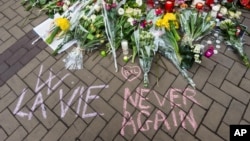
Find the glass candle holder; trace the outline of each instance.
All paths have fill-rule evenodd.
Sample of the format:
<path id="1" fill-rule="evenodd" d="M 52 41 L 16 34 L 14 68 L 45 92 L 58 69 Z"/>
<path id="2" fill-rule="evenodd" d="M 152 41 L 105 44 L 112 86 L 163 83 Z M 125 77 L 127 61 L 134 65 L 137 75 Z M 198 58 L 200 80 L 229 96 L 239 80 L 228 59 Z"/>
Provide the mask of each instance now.
<path id="1" fill-rule="evenodd" d="M 173 2 L 168 0 L 167 2 L 166 0 L 165 7 L 166 12 L 173 12 L 174 4 Z"/>
<path id="2" fill-rule="evenodd" d="M 128 55 L 129 53 L 128 45 L 128 41 L 126 40 L 122 40 L 121 45 L 123 53 L 123 55 Z"/>

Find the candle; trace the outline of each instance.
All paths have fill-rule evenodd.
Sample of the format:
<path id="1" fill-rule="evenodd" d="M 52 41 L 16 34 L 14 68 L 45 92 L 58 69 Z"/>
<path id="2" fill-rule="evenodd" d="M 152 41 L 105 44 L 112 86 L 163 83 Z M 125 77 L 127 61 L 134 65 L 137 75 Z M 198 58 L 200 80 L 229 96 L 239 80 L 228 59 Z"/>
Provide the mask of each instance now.
<path id="1" fill-rule="evenodd" d="M 198 10 L 202 10 L 203 8 L 203 4 L 201 2 L 197 2 L 199 3 L 196 3 L 196 9 Z"/>
<path id="2" fill-rule="evenodd" d="M 147 5 L 151 8 L 155 7 L 154 6 L 154 0 L 147 0 Z"/>
<path id="3" fill-rule="evenodd" d="M 214 53 L 214 47 L 210 46 L 205 53 L 205 57 L 210 58 Z"/>
<path id="4" fill-rule="evenodd" d="M 167 12 L 172 12 L 174 7 L 174 3 L 171 1 L 166 1 L 165 6 L 166 13 Z"/>
<path id="5" fill-rule="evenodd" d="M 124 55 L 128 55 L 129 54 L 128 45 L 128 41 L 126 40 L 122 40 L 121 44 L 123 52 Z"/>

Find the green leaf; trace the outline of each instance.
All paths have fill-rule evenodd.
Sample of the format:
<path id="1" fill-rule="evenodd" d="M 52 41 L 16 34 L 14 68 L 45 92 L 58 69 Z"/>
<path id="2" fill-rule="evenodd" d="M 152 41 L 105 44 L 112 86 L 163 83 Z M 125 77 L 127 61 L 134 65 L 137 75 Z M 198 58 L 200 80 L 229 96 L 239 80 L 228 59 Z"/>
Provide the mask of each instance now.
<path id="1" fill-rule="evenodd" d="M 47 0 L 39 0 L 39 1 L 41 5 L 45 5 L 47 2 Z"/>

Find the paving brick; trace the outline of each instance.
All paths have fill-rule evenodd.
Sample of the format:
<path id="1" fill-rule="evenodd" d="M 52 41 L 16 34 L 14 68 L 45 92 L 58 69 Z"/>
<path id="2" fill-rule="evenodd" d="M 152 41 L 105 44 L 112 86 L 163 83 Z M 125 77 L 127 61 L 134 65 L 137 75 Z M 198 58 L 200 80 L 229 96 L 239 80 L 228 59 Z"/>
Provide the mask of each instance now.
<path id="1" fill-rule="evenodd" d="M 67 86 L 71 88 L 75 87 L 75 85 L 79 82 L 79 78 L 75 76 L 69 71 L 65 69 L 64 69 L 60 71 L 57 75 L 59 79 L 61 79 L 67 75 L 69 75 L 69 76 L 62 80 Z M 52 85 L 53 87 L 53 84 Z"/>
<path id="2" fill-rule="evenodd" d="M 22 96 L 18 97 L 19 98 L 15 100 L 9 107 L 9 108 L 13 114 L 17 114 L 14 112 L 18 112 L 21 111 L 22 107 L 24 107 L 27 103 L 34 95 L 34 93 L 29 89 L 24 90 L 26 89 L 23 90 L 25 91 L 21 91 L 21 92 L 17 94 Z M 20 104 L 20 105 L 17 104 L 21 103 Z"/>
<path id="3" fill-rule="evenodd" d="M 172 84 L 175 79 L 175 76 L 169 73 L 170 72 L 165 72 L 159 80 L 158 84 L 160 85 L 154 87 L 155 90 L 158 90 L 156 91 L 162 94 L 166 94 L 165 93 L 169 88 L 171 84 Z"/>
<path id="4" fill-rule="evenodd" d="M 16 17 L 12 19 L 8 22 L 4 24 L 4 28 L 5 28 L 9 30 L 11 28 L 12 28 L 17 24 L 23 20 L 23 18 L 19 16 L 16 16 Z M 15 33 L 14 31 L 10 33 Z M 15 34 L 11 34 L 13 35 Z M 17 28 L 17 27 L 16 26 L 16 28 Z"/>
<path id="5" fill-rule="evenodd" d="M 226 108 L 229 105 L 232 98 L 232 97 L 228 95 L 224 92 L 212 85 L 208 83 L 207 82 L 203 90 L 201 91 L 211 98 L 221 104 L 225 106 Z"/>
<path id="6" fill-rule="evenodd" d="M 73 125 L 72 124 L 76 119 L 78 115 L 70 108 L 73 108 L 72 105 L 66 105 L 68 104 L 62 101 L 60 101 L 53 110 L 54 113 L 63 120 L 62 122 L 67 126 Z M 68 107 L 67 111 L 64 112 L 66 112 L 64 116 L 62 109 L 62 108 L 66 109 L 66 107 Z M 63 106 L 65 107 L 62 107 Z"/>
<path id="7" fill-rule="evenodd" d="M 248 121 L 249 123 L 250 121 L 250 105 L 249 103 L 245 113 L 244 114 L 244 119 Z"/>
<path id="8" fill-rule="evenodd" d="M 107 68 L 110 66 L 113 61 L 112 59 L 114 58 L 110 55 L 107 56 L 102 58 L 99 63 L 102 67 Z"/>
<path id="9" fill-rule="evenodd" d="M 52 93 L 50 95 L 45 101 L 45 104 L 51 109 L 52 109 L 59 103 L 60 95 L 59 97 L 59 93 L 61 90 L 64 94 L 68 94 L 70 90 L 65 84 L 60 84 L 62 85 L 58 86 L 58 88 Z"/>
<path id="10" fill-rule="evenodd" d="M 178 128 L 182 126 L 182 123 L 184 119 L 182 119 L 180 115 L 178 114 L 182 112 L 186 113 L 178 107 L 176 106 L 177 107 L 173 107 L 172 111 L 169 113 L 163 116 L 167 116 L 166 120 L 169 124 L 169 128 L 164 124 L 166 123 L 160 122 L 161 126 L 159 125 L 158 124 L 158 129 L 161 129 L 167 133 L 173 138 L 176 133 L 178 130 Z M 156 113 L 152 114 L 151 114 L 155 119 Z M 162 118 L 163 117 L 158 115 L 158 117 Z M 154 129 L 158 130 L 155 128 L 154 128 Z M 185 120 L 184 122 L 186 123 Z M 148 132 L 147 134 L 149 134 Z M 154 122 L 154 119 L 153 120 Z"/>
<path id="11" fill-rule="evenodd" d="M 54 74 L 57 74 L 61 72 L 59 71 L 65 70 L 65 64 L 62 59 L 60 60 L 59 60 L 54 64 L 53 65 L 50 69 Z"/>
<path id="12" fill-rule="evenodd" d="M 85 61 L 84 66 L 84 68 L 88 68 L 86 69 L 90 70 L 102 59 L 101 55 L 97 52 L 95 52 L 91 54 L 87 61 Z"/>
<path id="13" fill-rule="evenodd" d="M 100 65 L 98 64 L 96 65 L 95 66 L 92 70 L 93 74 L 94 74 L 100 79 L 104 82 L 108 83 L 108 82 L 115 76 Z"/>
<path id="14" fill-rule="evenodd" d="M 121 115 L 117 113 L 117 115 L 116 113 L 114 117 L 113 115 L 113 117 L 107 124 L 102 131 L 101 130 L 100 137 L 101 137 L 105 140 L 110 140 L 114 139 L 115 135 L 119 133 L 121 128 L 122 128 L 122 119 Z M 117 126 L 114 126 L 115 125 Z"/>
<path id="15" fill-rule="evenodd" d="M 0 92 L 0 99 L 4 97 L 10 90 L 11 89 L 7 86 L 9 85 L 4 84 L 6 85 L 0 86 L 1 91 Z"/>
<path id="16" fill-rule="evenodd" d="M 111 117 L 115 114 L 115 110 L 106 102 L 101 98 L 96 98 L 98 99 L 93 100 L 90 105 L 91 105 L 94 110 L 98 113 L 103 114 L 101 113 L 105 114 L 101 116 L 108 121 L 110 118 L 111 120 Z M 93 94 L 94 96 L 94 93 Z"/>
<path id="17" fill-rule="evenodd" d="M 27 117 L 17 116 L 16 117 L 17 119 L 26 130 L 27 131 L 30 133 L 38 124 L 39 121 L 34 117 L 31 117 L 33 118 L 29 120 Z M 29 113 L 31 111 L 26 108 L 28 107 L 25 107 L 20 110 L 21 111 L 25 113 Z"/>
<path id="18" fill-rule="evenodd" d="M 8 8 L 2 11 L 4 15 L 10 19 L 12 19 L 17 15 L 16 11 L 15 11 L 10 8 Z"/>
<path id="19" fill-rule="evenodd" d="M 16 9 L 15 10 L 18 14 L 24 18 L 24 19 L 27 18 L 30 13 L 28 10 L 27 12 L 23 6 L 21 6 Z"/>
<path id="20" fill-rule="evenodd" d="M 200 65 L 204 67 L 209 70 L 213 70 L 216 64 L 213 60 L 209 59 L 210 58 L 203 57 L 202 59 L 202 63 Z"/>
<path id="21" fill-rule="evenodd" d="M 215 102 L 214 102 L 210 108 L 204 119 L 203 124 L 207 126 L 207 127 L 213 131 L 216 131 L 223 117 L 226 110 L 226 108 Z"/>
<path id="22" fill-rule="evenodd" d="M 185 78 L 180 74 L 179 74 L 172 85 L 173 88 L 184 90 L 188 84 Z"/>
<path id="23" fill-rule="evenodd" d="M 40 66 L 37 67 L 34 71 L 34 73 L 38 76 L 40 72 L 40 70 L 42 70 L 41 73 L 42 74 L 48 70 L 50 67 L 51 69 L 51 67 L 56 61 L 53 57 L 49 57 L 47 58 L 42 62 Z"/>
<path id="24" fill-rule="evenodd" d="M 168 60 L 162 56 L 160 56 L 159 60 L 157 62 L 158 64 L 171 73 L 175 75 L 178 75 L 179 73 L 179 72 L 173 64 Z"/>
<path id="25" fill-rule="evenodd" d="M 25 31 L 24 33 L 19 27 L 15 26 L 11 28 L 10 27 L 9 31 L 12 35 L 13 36 L 17 39 L 18 39 L 25 35 Z"/>
<path id="26" fill-rule="evenodd" d="M 32 25 L 35 26 L 39 25 L 40 24 L 48 18 L 48 16 L 44 14 L 40 16 L 31 22 Z"/>
<path id="27" fill-rule="evenodd" d="M 102 90 L 100 96 L 107 101 L 109 101 L 114 94 L 115 96 L 116 91 L 123 85 L 123 82 L 115 77 L 107 84 L 108 86 L 108 87 Z"/>
<path id="28" fill-rule="evenodd" d="M 9 19 L 7 17 L 3 17 L 2 19 L 1 17 L 0 24 L 1 27 L 4 25 L 8 22 L 9 22 Z"/>
<path id="29" fill-rule="evenodd" d="M 10 38 L 11 35 L 10 34 L 6 29 L 2 28 L 0 28 L 0 38 L 2 41 L 6 41 L 9 37 Z"/>
<path id="30" fill-rule="evenodd" d="M 132 94 L 133 93 L 134 93 L 136 89 L 136 88 L 140 87 L 137 85 L 139 85 L 141 81 L 137 79 L 133 80 L 132 82 L 126 81 L 123 83 L 122 87 L 119 88 L 117 92 L 119 95 L 123 97 L 125 89 L 126 88 L 128 88 Z"/>
<path id="31" fill-rule="evenodd" d="M 14 89 L 14 92 L 18 95 L 20 95 L 22 93 L 23 89 L 27 88 L 27 85 L 16 75 L 15 75 L 7 81 L 7 83 L 10 87 L 13 91 Z"/>
<path id="32" fill-rule="evenodd" d="M 240 87 L 249 92 L 250 92 L 250 86 L 249 88 L 250 84 L 250 80 L 248 79 L 243 78 L 241 82 L 240 83 Z"/>
<path id="33" fill-rule="evenodd" d="M 118 134 L 113 140 L 116 141 L 126 141 L 123 136 L 122 136 Z"/>
<path id="34" fill-rule="evenodd" d="M 246 120 L 241 120 L 240 123 L 240 125 L 249 125 L 249 122 L 245 121 Z"/>
<path id="35" fill-rule="evenodd" d="M 207 96 L 203 93 L 197 90 L 195 90 L 189 86 L 190 87 L 187 87 L 184 91 L 184 93 L 183 93 L 186 98 L 191 100 L 193 102 L 199 105 L 205 109 L 209 109 L 210 106 L 212 102 L 212 99 Z"/>
<path id="36" fill-rule="evenodd" d="M 7 49 L 13 44 L 17 41 L 16 40 L 14 37 L 10 37 L 9 39 L 2 44 L 0 46 L 0 55 L 2 53 Z"/>
<path id="37" fill-rule="evenodd" d="M 250 79 L 250 70 L 249 68 L 245 74 L 245 78 Z"/>
<path id="38" fill-rule="evenodd" d="M 21 6 L 22 8 L 21 3 L 22 2 L 17 1 L 19 2 L 16 2 L 10 6 L 12 9 L 16 9 Z"/>
<path id="39" fill-rule="evenodd" d="M 16 73 L 17 73 L 17 71 L 21 69 L 23 66 L 23 65 L 18 62 L 16 63 L 9 68 L 7 72 L 6 70 L 0 77 L 2 81 L 6 81 L 10 78 Z"/>
<path id="40" fill-rule="evenodd" d="M 62 124 L 60 120 L 58 118 L 49 108 L 45 107 L 46 111 L 47 118 L 44 118 L 42 114 L 42 110 L 40 107 L 32 114 L 36 116 L 36 117 L 40 122 L 41 123 L 45 126 L 47 130 L 50 130 L 49 134 L 54 134 L 54 133 L 50 132 L 53 130 L 57 130 L 58 127 L 55 125 L 57 124 L 61 125 Z M 46 136 L 51 136 L 47 134 Z M 51 139 L 55 140 L 53 139 L 57 140 L 54 138 Z M 57 135 L 55 134 L 55 136 L 56 137 Z M 58 134 L 60 133 L 59 131 Z M 58 123 L 59 122 L 61 123 Z M 53 128 L 55 129 L 52 129 Z"/>
<path id="41" fill-rule="evenodd" d="M 140 132 L 138 133 L 137 133 L 135 137 L 134 136 L 133 140 L 142 141 L 150 141 L 150 139 L 149 139 L 144 135 Z"/>
<path id="42" fill-rule="evenodd" d="M 10 65 L 12 65 L 15 64 L 18 60 L 19 62 L 19 58 L 20 60 L 27 52 L 27 50 L 23 48 L 18 49 L 6 62 Z"/>
<path id="43" fill-rule="evenodd" d="M 7 135 L 1 127 L 0 130 L 0 135 L 2 140 L 5 140 L 7 137 Z"/>
<path id="44" fill-rule="evenodd" d="M 4 61 L 7 60 L 12 54 L 12 52 L 11 51 L 7 49 L 8 50 L 6 50 L 1 54 L 0 55 L 0 63 L 6 62 Z"/>
<path id="45" fill-rule="evenodd" d="M 212 132 L 202 125 L 201 125 L 196 134 L 196 135 L 200 140 L 205 141 L 212 141 L 210 140 L 216 141 L 220 141 L 224 140 L 222 139 L 214 133 Z"/>
<path id="46" fill-rule="evenodd" d="M 0 6 L 0 11 L 2 11 L 9 7 L 10 6 L 15 2 L 13 1 L 8 1 L 4 2 L 4 4 Z"/>
<path id="47" fill-rule="evenodd" d="M 229 140 L 229 136 L 230 132 L 229 126 L 227 125 L 223 122 L 219 125 L 221 126 L 219 127 L 217 132 L 219 136 L 220 136 L 226 140 Z"/>
<path id="48" fill-rule="evenodd" d="M 230 48 L 229 48 L 225 51 L 225 55 L 238 62 L 242 63 L 242 59 L 240 58 L 239 54 L 235 52 Z"/>
<path id="49" fill-rule="evenodd" d="M 44 128 L 42 124 L 40 124 L 33 130 L 32 131 L 32 132 L 28 134 L 28 136 L 23 140 L 28 141 L 41 140 L 41 139 L 48 131 L 47 132 L 46 128 Z"/>
<path id="50" fill-rule="evenodd" d="M 157 141 L 161 141 L 165 140 L 170 141 L 174 141 L 170 136 L 161 130 L 158 130 L 158 131 L 154 137 L 153 140 Z"/>
<path id="51" fill-rule="evenodd" d="M 11 135 L 18 127 L 20 125 L 13 115 L 10 113 L 8 109 L 5 109 L 4 111 L 0 113 L 0 123 L 1 127 L 5 130 L 8 135 Z"/>
<path id="52" fill-rule="evenodd" d="M 27 133 L 22 126 L 19 126 L 15 132 L 10 136 L 8 137 L 6 141 L 12 141 L 19 140 L 23 140 L 23 139 L 27 134 Z"/>
<path id="53" fill-rule="evenodd" d="M 152 65 L 151 66 L 152 69 L 149 71 L 158 78 L 160 78 L 162 75 L 166 70 L 162 67 L 160 67 L 162 66 L 158 64 L 160 63 L 153 61 Z"/>
<path id="54" fill-rule="evenodd" d="M 245 91 L 241 89 L 229 82 L 225 80 L 222 85 L 221 88 L 224 91 L 236 99 L 246 104 L 249 102 L 250 94 Z"/>
<path id="55" fill-rule="evenodd" d="M 179 129 L 174 138 L 176 141 L 183 141 L 184 138 L 185 140 L 186 141 L 198 141 L 198 139 L 197 139 L 192 135 L 185 130 L 186 129 L 180 128 Z"/>
<path id="56" fill-rule="evenodd" d="M 223 121 L 228 124 L 239 124 L 242 116 L 243 116 L 246 106 L 235 100 L 233 100 L 230 105 L 224 117 Z"/>
<path id="57" fill-rule="evenodd" d="M 8 70 L 9 66 L 8 64 L 7 66 L 7 64 L 3 62 L 3 63 L 0 64 L 0 74 L 1 74 L 7 70 Z"/>
<path id="58" fill-rule="evenodd" d="M 202 67 L 200 67 L 195 75 L 194 74 L 193 80 L 196 85 L 196 88 L 201 90 L 204 86 L 206 82 L 206 81 L 208 78 L 211 72 L 208 70 Z"/>
<path id="59" fill-rule="evenodd" d="M 79 136 L 79 139 L 85 141 L 83 140 L 88 140 L 90 141 L 95 139 L 101 132 L 104 127 L 107 128 L 107 126 L 105 126 L 106 122 L 100 117 L 98 116 L 94 118 L 93 122 L 91 122 L 90 126 L 89 124 L 85 131 Z M 109 137 L 110 135 L 111 137 L 111 135 L 113 131 L 112 129 L 112 132 L 107 132 Z M 114 125 L 113 123 L 112 125 Z"/>
<path id="60" fill-rule="evenodd" d="M 233 84 L 238 85 L 246 71 L 247 70 L 245 66 L 236 62 L 235 62 L 233 66 L 230 70 L 226 78 L 228 80 L 233 83 Z"/>
<path id="61" fill-rule="evenodd" d="M 17 72 L 19 73 L 17 73 L 19 77 L 23 79 L 24 78 L 36 68 L 40 63 L 38 59 L 35 58 L 33 59 L 19 71 Z"/>
<path id="62" fill-rule="evenodd" d="M 44 50 L 42 50 L 36 57 L 38 60 L 43 61 L 49 56 L 48 52 L 47 52 Z"/>
<path id="63" fill-rule="evenodd" d="M 50 130 L 51 131 L 47 133 L 49 134 L 45 134 L 47 135 L 41 140 L 44 141 L 53 140 L 57 140 L 61 137 L 59 136 L 62 136 L 67 129 L 65 125 L 63 124 L 61 123 L 63 122 L 58 121 L 54 127 Z"/>
<path id="64" fill-rule="evenodd" d="M 123 114 L 123 106 L 116 106 L 118 105 L 122 105 L 123 102 L 124 104 L 123 98 L 120 97 L 120 95 L 113 94 L 115 95 L 113 96 L 112 97 L 108 102 L 116 111 L 116 112 L 120 112 L 118 113 Z"/>
<path id="65" fill-rule="evenodd" d="M 222 66 L 223 65 L 217 64 L 215 68 L 209 78 L 208 81 L 209 82 L 215 86 L 219 87 L 218 88 L 220 87 L 228 72 L 228 69 L 227 68 Z"/>
<path id="66" fill-rule="evenodd" d="M 24 55 L 26 56 L 23 56 L 20 60 L 21 63 L 25 65 L 34 58 L 35 58 L 35 57 L 41 50 L 38 48 L 33 48 Z"/>
<path id="67" fill-rule="evenodd" d="M 206 112 L 206 111 L 196 104 L 193 104 L 192 108 L 190 108 L 190 111 L 186 113 L 185 118 L 182 123 L 182 127 L 189 131 L 191 134 L 195 134 L 196 131 L 197 133 L 197 130 L 202 121 L 204 116 L 205 116 Z M 180 112 L 179 115 L 180 117 Z"/>
<path id="68" fill-rule="evenodd" d="M 73 125 L 69 127 L 65 133 L 64 133 L 60 139 L 62 141 L 72 141 L 77 139 L 78 137 L 82 132 L 82 131 L 86 129 L 87 127 L 86 123 L 83 122 L 81 118 L 77 118 L 77 119 L 73 124 Z"/>
<path id="69" fill-rule="evenodd" d="M 9 46 L 9 50 L 14 53 L 16 53 L 20 48 L 24 48 L 24 50 L 27 43 L 28 41 L 29 43 L 30 38 L 29 40 L 28 36 L 24 36 L 22 37 L 15 42 L 10 48 Z"/>
<path id="70" fill-rule="evenodd" d="M 233 60 L 226 56 L 222 54 L 218 54 L 213 56 L 212 55 L 211 59 L 228 68 L 231 68 L 234 62 Z"/>
<path id="71" fill-rule="evenodd" d="M 10 92 L 6 95 L 0 99 L 0 112 L 2 112 L 8 105 L 9 107 L 9 104 L 13 102 L 16 98 L 17 97 L 15 93 L 11 91 L 12 92 Z"/>

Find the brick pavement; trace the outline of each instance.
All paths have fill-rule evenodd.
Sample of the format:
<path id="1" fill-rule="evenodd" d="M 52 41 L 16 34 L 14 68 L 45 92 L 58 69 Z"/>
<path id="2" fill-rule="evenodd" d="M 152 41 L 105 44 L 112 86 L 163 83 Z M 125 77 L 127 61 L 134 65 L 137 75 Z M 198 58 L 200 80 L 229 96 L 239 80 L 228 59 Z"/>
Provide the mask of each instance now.
<path id="1" fill-rule="evenodd" d="M 249 87 L 250 81 L 250 70 L 244 67 L 238 57 L 224 46 L 219 50 L 220 54 L 208 59 L 204 57 L 202 65 L 195 64 L 189 71 L 197 85 L 197 89 L 193 90 L 186 82 L 170 62 L 161 57 L 153 63 L 153 68 L 149 75 L 150 81 L 150 89 L 143 88 L 142 78 L 138 64 L 124 63 L 120 51 L 118 55 L 119 72 L 115 72 L 111 57 L 102 58 L 98 52 L 87 54 L 84 59 L 84 69 L 73 71 L 65 70 L 63 60 L 65 53 L 56 57 L 50 55 L 52 51 L 41 41 L 31 46 L 31 42 L 38 36 L 31 30 L 47 17 L 45 16 L 23 24 L 23 20 L 29 13 L 24 11 L 18 0 L 0 0 L 0 91 L 0 140 L 12 141 L 20 140 L 31 141 L 40 140 L 49 141 L 60 140 L 64 141 L 85 140 L 91 141 L 130 140 L 140 141 L 152 140 L 159 141 L 171 140 L 182 141 L 207 140 L 212 141 L 229 140 L 229 124 L 250 124 L 250 91 Z M 246 25 L 250 25 L 250 14 L 243 10 L 242 22 Z M 250 57 L 250 42 L 249 37 L 245 37 L 246 41 L 246 52 Z M 124 69 L 135 73 L 126 79 L 123 74 Z M 31 15 L 35 17 L 35 12 Z"/>

